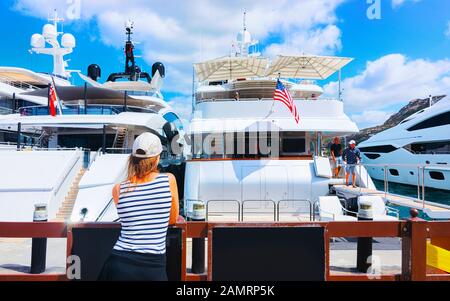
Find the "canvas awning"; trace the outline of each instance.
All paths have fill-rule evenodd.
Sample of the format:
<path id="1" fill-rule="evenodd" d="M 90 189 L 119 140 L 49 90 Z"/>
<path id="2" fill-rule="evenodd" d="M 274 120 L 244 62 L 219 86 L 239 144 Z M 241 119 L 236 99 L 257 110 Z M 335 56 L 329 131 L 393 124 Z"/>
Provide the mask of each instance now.
<path id="1" fill-rule="evenodd" d="M 269 77 L 295 78 L 302 79 L 311 79 L 322 80 L 327 78 L 342 68 L 353 60 L 352 58 L 327 56 L 302 55 L 300 56 L 278 56 L 276 60 L 270 66 L 265 75 Z"/>
<path id="2" fill-rule="evenodd" d="M 104 88 L 94 87 L 86 87 L 86 91 L 83 86 L 57 86 L 56 91 L 59 98 L 66 104 L 78 104 L 79 102 L 84 100 L 85 94 L 87 99 L 87 104 L 123 105 L 126 92 Z M 165 102 L 154 97 L 148 96 L 141 96 L 127 95 L 127 105 L 139 107 L 150 107 L 157 112 L 167 106 Z M 47 105 L 48 92 L 48 88 L 45 88 L 19 94 L 16 96 L 20 99 L 27 100 L 42 105 Z"/>
<path id="3" fill-rule="evenodd" d="M 256 77 L 263 77 L 264 75 L 269 61 L 268 58 L 254 57 L 223 57 L 221 58 L 194 64 L 197 79 L 200 81 L 208 80 L 209 81 L 228 80 L 241 78 Z"/>

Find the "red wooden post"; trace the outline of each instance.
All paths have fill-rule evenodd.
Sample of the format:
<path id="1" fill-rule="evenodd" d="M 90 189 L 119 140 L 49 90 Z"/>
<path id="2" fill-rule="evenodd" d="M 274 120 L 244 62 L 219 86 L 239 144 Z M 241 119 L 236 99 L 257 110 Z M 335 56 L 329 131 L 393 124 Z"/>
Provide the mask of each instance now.
<path id="1" fill-rule="evenodd" d="M 428 235 L 427 234 L 427 221 L 417 217 L 419 213 L 417 209 L 411 209 L 410 212 L 411 218 L 407 220 L 406 224 L 402 230 L 402 280 L 409 281 L 426 281 L 426 244 Z"/>

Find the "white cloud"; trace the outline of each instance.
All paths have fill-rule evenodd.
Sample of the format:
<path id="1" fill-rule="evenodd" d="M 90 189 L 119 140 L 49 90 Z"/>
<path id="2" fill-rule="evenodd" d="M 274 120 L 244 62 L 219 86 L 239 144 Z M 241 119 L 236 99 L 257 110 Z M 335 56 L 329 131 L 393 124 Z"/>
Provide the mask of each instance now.
<path id="1" fill-rule="evenodd" d="M 340 37 L 341 37 L 341 33 L 338 27 L 334 25 L 328 25 L 325 27 L 307 31 L 300 31 L 292 35 L 291 38 L 283 43 L 272 44 L 267 47 L 265 54 L 272 57 L 283 52 L 284 55 L 304 53 L 315 54 L 333 54 L 342 47 Z"/>
<path id="2" fill-rule="evenodd" d="M 337 19 L 335 12 L 337 7 L 346 0 L 275 0 L 230 0 L 226 1 L 204 0 L 175 1 L 171 0 L 100 0 L 90 1 L 82 0 L 81 5 L 81 19 L 76 24 L 87 24 L 91 20 L 95 20 L 99 30 L 99 39 L 107 45 L 122 47 L 124 37 L 123 24 L 128 18 L 135 21 L 135 40 L 140 41 L 139 52 L 143 53 L 145 61 L 150 64 L 157 60 L 166 64 L 167 74 L 163 90 L 189 96 L 191 92 L 192 63 L 229 54 L 231 50 L 231 45 L 237 33 L 242 27 L 242 13 L 246 9 L 248 28 L 255 38 L 267 45 L 265 53 L 269 55 L 305 52 L 319 54 L 332 54 L 341 48 L 341 32 L 336 25 Z M 55 8 L 62 12 L 67 11 L 67 1 L 55 0 L 16 0 L 15 9 L 23 13 L 42 18 L 48 18 L 49 8 Z M 82 30 L 88 30 L 87 25 Z"/>
<path id="3" fill-rule="evenodd" d="M 342 83 L 343 95 L 347 112 L 356 117 L 355 121 L 362 122 L 364 117 L 381 118 L 381 113 L 374 114 L 374 111 L 384 111 L 389 110 L 389 107 L 402 105 L 415 98 L 423 98 L 429 95 L 447 94 L 450 89 L 450 60 L 447 59 L 435 61 L 431 61 L 422 59 L 408 60 L 404 55 L 398 54 L 390 54 L 368 63 L 365 70 L 356 76 L 344 79 Z M 324 87 L 326 94 L 330 96 L 337 94 L 338 82 L 332 82 Z"/>
<path id="4" fill-rule="evenodd" d="M 392 0 L 391 4 L 393 8 L 395 8 L 399 7 L 405 3 L 408 2 L 418 2 L 422 0 Z"/>
<path id="5" fill-rule="evenodd" d="M 358 124 L 360 128 L 365 128 L 369 127 L 383 124 L 392 114 L 392 112 L 384 111 L 371 110 L 367 110 L 359 114 L 353 114 L 351 115 L 351 119 Z"/>
<path id="6" fill-rule="evenodd" d="M 192 107 L 192 99 L 190 95 L 184 95 L 182 96 L 178 96 L 173 98 L 168 101 L 168 104 L 172 107 L 179 117 L 184 125 L 186 126 L 188 123 L 190 118 Z"/>

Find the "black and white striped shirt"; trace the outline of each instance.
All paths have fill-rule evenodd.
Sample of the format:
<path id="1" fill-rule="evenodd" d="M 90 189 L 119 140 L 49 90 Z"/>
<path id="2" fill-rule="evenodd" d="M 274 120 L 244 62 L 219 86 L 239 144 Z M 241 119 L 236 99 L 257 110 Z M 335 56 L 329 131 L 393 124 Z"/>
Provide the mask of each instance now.
<path id="1" fill-rule="evenodd" d="M 134 184 L 129 181 L 121 183 L 119 201 L 117 207 L 118 216 L 120 217 L 122 228 L 120 236 L 114 247 L 115 250 L 124 251 L 128 251 L 140 253 L 165 254 L 166 250 L 166 238 L 170 215 L 172 198 L 170 188 L 168 175 L 160 174 L 153 180 L 147 183 L 138 184 Z"/>

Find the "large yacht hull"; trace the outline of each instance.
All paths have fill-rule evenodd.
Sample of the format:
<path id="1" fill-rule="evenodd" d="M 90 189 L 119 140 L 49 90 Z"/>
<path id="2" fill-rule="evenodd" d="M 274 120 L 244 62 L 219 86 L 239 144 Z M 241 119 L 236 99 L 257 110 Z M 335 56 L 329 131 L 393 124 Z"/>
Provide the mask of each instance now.
<path id="1" fill-rule="evenodd" d="M 448 165 L 450 161 L 450 155 L 422 155 L 412 154 L 402 148 L 392 153 L 384 155 L 382 160 L 374 160 L 364 157 L 364 163 L 370 175 L 374 179 L 383 181 L 386 179 L 390 182 L 415 186 L 420 186 L 424 185 L 426 187 L 444 190 L 450 190 L 450 166 Z M 427 162 L 436 162 L 432 165 L 427 166 Z M 387 168 L 387 175 L 385 175 L 385 168 Z M 425 169 L 423 171 L 422 165 Z"/>
<path id="2" fill-rule="evenodd" d="M 450 100 L 445 99 L 432 106 L 409 117 L 396 126 L 375 135 L 358 145 L 363 155 L 363 162 L 374 179 L 382 180 L 386 179 L 390 182 L 418 186 L 422 186 L 445 190 L 450 190 Z"/>

